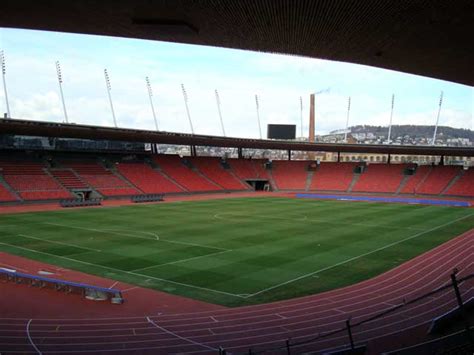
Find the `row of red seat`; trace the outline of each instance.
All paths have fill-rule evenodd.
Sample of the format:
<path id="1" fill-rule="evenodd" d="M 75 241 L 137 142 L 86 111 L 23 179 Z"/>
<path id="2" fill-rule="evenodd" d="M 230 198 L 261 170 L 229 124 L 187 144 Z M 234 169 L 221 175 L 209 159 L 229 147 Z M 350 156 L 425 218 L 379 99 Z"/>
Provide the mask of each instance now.
<path id="1" fill-rule="evenodd" d="M 43 199 L 70 198 L 72 194 L 64 186 L 69 189 L 76 189 L 92 187 L 105 196 L 134 195 L 144 193 L 172 193 L 206 191 L 241 190 L 249 188 L 245 181 L 256 179 L 273 180 L 276 188 L 282 190 L 305 190 L 309 182 L 308 190 L 320 191 L 347 191 L 353 182 L 352 192 L 364 192 L 405 193 L 457 195 L 462 196 L 474 196 L 474 169 L 463 172 L 459 166 L 419 166 L 413 176 L 406 176 L 403 170 L 414 166 L 407 164 L 369 164 L 360 176 L 354 175 L 354 169 L 359 163 L 321 163 L 311 175 L 308 170 L 309 161 L 273 161 L 271 173 L 264 169 L 265 160 L 243 159 L 228 159 L 226 168 L 221 162 L 220 158 L 202 157 L 182 158 L 175 155 L 158 155 L 153 157 L 154 168 L 149 164 L 142 162 L 116 163 L 116 172 L 106 169 L 98 163 L 89 161 L 61 162 L 62 168 L 49 169 L 49 174 L 43 164 L 36 162 L 0 162 L 0 171 L 5 181 L 24 199 L 30 200 Z M 16 197 L 3 187 L 0 191 L 0 201 L 14 201 Z"/>
<path id="2" fill-rule="evenodd" d="M 1 161 L 0 166 L 1 172 L 5 181 L 12 189 L 16 191 L 23 200 L 43 200 L 52 199 L 71 198 L 72 196 L 70 192 L 64 188 L 52 177 L 46 173 L 45 167 L 46 166 L 39 162 L 21 161 Z"/>

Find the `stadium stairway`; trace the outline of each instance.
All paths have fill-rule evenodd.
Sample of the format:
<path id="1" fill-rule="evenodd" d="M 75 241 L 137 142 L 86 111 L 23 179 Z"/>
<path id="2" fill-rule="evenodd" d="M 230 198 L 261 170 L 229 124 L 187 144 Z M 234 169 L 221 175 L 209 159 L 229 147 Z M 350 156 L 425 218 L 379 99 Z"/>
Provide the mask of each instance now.
<path id="1" fill-rule="evenodd" d="M 411 176 L 409 175 L 405 175 L 402 180 L 400 184 L 395 193 L 396 194 L 400 194 L 400 190 L 401 192 L 405 186 L 410 179 Z"/>
<path id="2" fill-rule="evenodd" d="M 192 169 L 206 178 L 211 182 L 219 186 L 225 190 L 233 190 L 237 191 L 247 190 L 250 188 L 245 184 L 238 178 L 229 171 L 231 169 L 225 169 L 222 163 L 220 158 L 208 157 L 193 157 L 188 160 L 192 166 Z"/>
<path id="3" fill-rule="evenodd" d="M 77 189 L 92 190 L 92 187 L 82 180 L 72 169 L 66 168 L 51 168 L 44 171 L 53 178 L 60 184 L 64 187 L 69 190 Z"/>
<path id="4" fill-rule="evenodd" d="M 357 182 L 352 189 L 353 192 L 370 192 L 393 193 L 397 191 L 404 177 L 405 177 L 404 172 L 408 165 L 406 164 L 371 164 L 366 166 Z"/>
<path id="5" fill-rule="evenodd" d="M 0 202 L 6 202 L 23 201 L 23 200 L 17 192 L 11 188 L 11 187 L 3 178 L 0 171 Z"/>
<path id="6" fill-rule="evenodd" d="M 354 173 L 353 179 L 352 180 L 347 190 L 347 192 L 352 192 L 352 191 L 354 187 L 357 183 L 358 182 L 361 175 L 362 174 Z"/>
<path id="7" fill-rule="evenodd" d="M 451 187 L 455 185 L 458 180 L 464 175 L 464 170 L 462 169 L 460 169 L 457 175 L 450 181 L 446 187 L 442 190 L 441 195 L 446 194 L 446 193 Z"/>
<path id="8" fill-rule="evenodd" d="M 404 194 L 414 194 L 416 190 L 417 192 L 418 187 L 422 185 L 428 177 L 433 167 L 429 166 L 418 166 L 416 169 L 415 174 L 410 176 L 409 177 L 406 182 L 399 192 L 399 193 Z"/>
<path id="9" fill-rule="evenodd" d="M 430 172 L 424 180 L 417 186 L 416 191 L 417 194 L 426 194 L 437 195 L 442 193 L 449 184 L 455 177 L 459 172 L 460 168 L 455 166 L 439 166 L 439 165 L 431 168 Z"/>
<path id="10" fill-rule="evenodd" d="M 308 171 L 306 182 L 305 189 L 305 191 L 309 191 L 311 186 L 314 173 L 314 171 Z"/>
<path id="11" fill-rule="evenodd" d="M 464 171 L 462 175 L 452 183 L 448 189 L 446 189 L 445 194 L 448 195 L 463 196 L 474 197 L 474 167 L 470 167 L 467 171 Z"/>

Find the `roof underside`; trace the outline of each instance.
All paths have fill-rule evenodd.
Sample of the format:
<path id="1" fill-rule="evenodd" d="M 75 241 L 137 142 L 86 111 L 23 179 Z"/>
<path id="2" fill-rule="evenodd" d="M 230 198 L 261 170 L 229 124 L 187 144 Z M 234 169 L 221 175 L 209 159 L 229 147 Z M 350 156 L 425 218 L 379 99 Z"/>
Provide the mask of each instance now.
<path id="1" fill-rule="evenodd" d="M 474 42 L 470 37 L 474 31 L 474 0 L 447 1 L 443 0 L 270 0 L 80 0 L 71 1 L 57 0 L 3 0 L 0 12 L 0 26 L 148 39 L 289 54 L 369 65 L 442 79 L 474 86 Z"/>
<path id="2" fill-rule="evenodd" d="M 165 144 L 224 147 L 257 149 L 278 150 L 340 152 L 390 154 L 458 156 L 474 157 L 474 148 L 434 146 L 373 145 L 359 144 L 344 144 L 314 143 L 291 141 L 253 139 L 184 134 L 185 133 L 161 132 L 131 129 L 103 127 L 82 125 L 32 121 L 4 119 L 0 119 L 0 134 L 51 137 L 73 138 L 99 140 L 111 140 Z"/>

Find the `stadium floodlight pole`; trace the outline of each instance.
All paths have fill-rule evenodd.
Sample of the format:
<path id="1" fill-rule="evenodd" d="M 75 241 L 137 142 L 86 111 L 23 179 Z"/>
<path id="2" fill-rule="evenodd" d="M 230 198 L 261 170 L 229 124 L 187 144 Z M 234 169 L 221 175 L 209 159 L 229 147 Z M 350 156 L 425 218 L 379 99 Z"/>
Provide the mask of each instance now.
<path id="1" fill-rule="evenodd" d="M 149 77 L 147 77 L 145 78 L 148 92 L 149 99 L 153 116 L 156 130 L 158 131 L 159 130 L 157 120 L 155 111 L 152 96 L 153 98 L 153 94 Z"/>
<path id="2" fill-rule="evenodd" d="M 59 87 L 60 93 L 63 109 L 64 114 L 65 118 L 65 122 L 68 123 L 68 117 L 65 102 L 62 86 L 63 81 L 62 78 L 62 73 L 59 61 L 56 61 L 56 69 Z"/>
<path id="3" fill-rule="evenodd" d="M 6 81 L 6 65 L 4 51 L 2 51 L 4 50 L 0 51 L 0 66 L 1 64 L 3 83 L 4 93 L 6 104 L 7 114 L 7 118 L 11 118 L 9 103 L 7 90 Z"/>
<path id="4" fill-rule="evenodd" d="M 388 136 L 387 141 L 389 145 L 391 142 L 391 135 L 392 123 L 394 107 L 394 101 L 395 97 L 393 93 L 392 96 L 391 109 L 389 125 Z"/>
<path id="5" fill-rule="evenodd" d="M 108 74 L 107 69 L 104 69 L 104 73 L 107 91 L 110 105 L 111 109 L 112 116 L 113 116 L 114 125 L 117 129 L 117 123 L 114 109 L 111 94 L 111 88 L 110 79 Z"/>
<path id="6" fill-rule="evenodd" d="M 302 96 L 300 96 L 300 127 L 301 137 L 303 137 L 303 103 Z"/>
<path id="7" fill-rule="evenodd" d="M 259 131 L 260 139 L 262 139 L 262 135 L 260 119 L 259 106 L 258 96 L 256 93 L 255 98 L 256 106 L 257 118 Z"/>
<path id="8" fill-rule="evenodd" d="M 349 97 L 348 100 L 348 106 L 347 111 L 346 124 L 344 136 L 344 143 L 347 143 L 348 128 L 349 122 L 350 113 L 351 103 L 351 97 Z"/>
<path id="9" fill-rule="evenodd" d="M 219 94 L 217 90 L 216 88 L 215 92 L 216 102 L 221 125 L 224 138 L 226 135 L 223 120 L 221 109 L 221 104 Z"/>
<path id="10" fill-rule="evenodd" d="M 188 97 L 187 93 L 183 84 L 181 84 L 182 91 L 185 105 L 187 115 L 190 126 L 191 132 L 194 136 L 194 130 L 190 114 L 188 103 Z"/>
<path id="11" fill-rule="evenodd" d="M 440 97 L 438 110 L 436 123 L 434 131 L 431 145 L 435 145 L 435 140 L 436 138 L 439 121 L 440 115 L 443 99 L 443 91 L 441 91 Z"/>

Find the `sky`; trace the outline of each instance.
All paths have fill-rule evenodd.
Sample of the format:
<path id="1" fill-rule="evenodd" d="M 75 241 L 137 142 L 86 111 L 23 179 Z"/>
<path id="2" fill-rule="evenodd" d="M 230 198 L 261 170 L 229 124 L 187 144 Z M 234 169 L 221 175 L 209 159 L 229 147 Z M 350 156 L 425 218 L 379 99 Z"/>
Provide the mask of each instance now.
<path id="1" fill-rule="evenodd" d="M 304 136 L 308 136 L 309 93 L 324 91 L 316 96 L 316 134 L 325 134 L 333 130 L 345 128 L 348 98 L 352 97 L 349 124 L 388 125 L 390 117 L 391 97 L 395 95 L 393 124 L 435 124 L 440 93 L 445 92 L 439 125 L 473 129 L 474 91 L 472 87 L 435 79 L 355 64 L 257 52 L 142 40 L 0 28 L 0 50 L 4 51 L 6 62 L 6 81 L 12 118 L 59 122 L 64 121 L 56 73 L 55 61 L 61 62 L 64 95 L 70 123 L 114 126 L 104 78 L 104 68 L 108 70 L 118 127 L 142 129 L 155 129 L 145 79 L 148 75 L 151 83 L 156 114 L 160 131 L 191 132 L 180 84 L 186 88 L 190 113 L 195 134 L 222 135 L 214 91 L 219 91 L 223 119 L 227 136 L 258 138 L 259 134 L 255 98 L 258 93 L 262 134 L 265 138 L 267 123 L 296 124 L 298 137 L 302 127 Z M 6 112 L 4 92 L 0 88 L 0 112 Z M 303 124 L 301 128 L 300 97 L 303 97 Z"/>

